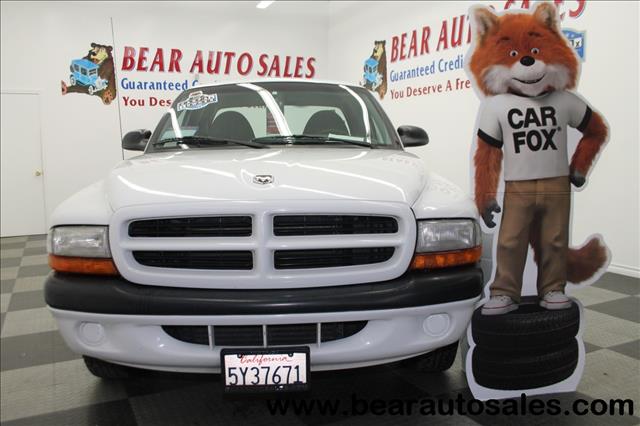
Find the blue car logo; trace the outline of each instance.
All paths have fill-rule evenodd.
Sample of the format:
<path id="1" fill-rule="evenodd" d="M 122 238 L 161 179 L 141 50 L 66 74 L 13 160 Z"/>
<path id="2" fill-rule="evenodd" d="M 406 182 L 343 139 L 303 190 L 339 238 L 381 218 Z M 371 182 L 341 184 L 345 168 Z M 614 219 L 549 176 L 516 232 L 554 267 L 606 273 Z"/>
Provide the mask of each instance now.
<path id="1" fill-rule="evenodd" d="M 373 58 L 369 58 L 365 61 L 364 68 L 364 78 L 365 82 L 372 85 L 376 85 L 378 78 L 378 71 L 377 69 L 378 65 L 378 61 Z"/>
<path id="2" fill-rule="evenodd" d="M 72 61 L 70 67 L 71 74 L 70 75 L 70 80 L 71 86 L 79 85 L 86 86 L 90 95 L 97 91 L 103 90 L 107 84 L 107 80 L 99 78 L 98 71 L 99 65 L 92 62 L 86 59 L 77 59 Z"/>

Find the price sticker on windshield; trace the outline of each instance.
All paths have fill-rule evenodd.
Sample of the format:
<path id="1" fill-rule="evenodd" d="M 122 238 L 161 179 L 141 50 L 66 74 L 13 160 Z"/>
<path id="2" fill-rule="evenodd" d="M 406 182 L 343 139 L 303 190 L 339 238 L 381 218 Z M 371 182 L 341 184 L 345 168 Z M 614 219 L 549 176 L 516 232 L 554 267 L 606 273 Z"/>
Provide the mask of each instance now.
<path id="1" fill-rule="evenodd" d="M 201 109 L 210 104 L 218 102 L 217 94 L 205 94 L 201 91 L 197 91 L 190 94 L 187 99 L 178 103 L 176 109 L 178 112 L 184 110 L 196 110 Z"/>

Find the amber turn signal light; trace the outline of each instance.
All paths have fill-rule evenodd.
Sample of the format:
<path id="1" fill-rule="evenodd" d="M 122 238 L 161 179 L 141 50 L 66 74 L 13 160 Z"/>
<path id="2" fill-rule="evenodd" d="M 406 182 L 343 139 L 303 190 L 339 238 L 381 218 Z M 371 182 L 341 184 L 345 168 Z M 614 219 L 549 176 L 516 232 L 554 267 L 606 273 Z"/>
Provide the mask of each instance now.
<path id="1" fill-rule="evenodd" d="M 88 258 L 59 256 L 49 254 L 48 259 L 49 266 L 54 270 L 60 272 L 99 275 L 118 275 L 117 269 L 112 259 L 110 258 Z"/>
<path id="2" fill-rule="evenodd" d="M 468 249 L 459 250 L 444 252 L 415 254 L 410 265 L 410 269 L 414 270 L 433 269 L 476 263 L 481 258 L 482 246 L 478 246 Z"/>

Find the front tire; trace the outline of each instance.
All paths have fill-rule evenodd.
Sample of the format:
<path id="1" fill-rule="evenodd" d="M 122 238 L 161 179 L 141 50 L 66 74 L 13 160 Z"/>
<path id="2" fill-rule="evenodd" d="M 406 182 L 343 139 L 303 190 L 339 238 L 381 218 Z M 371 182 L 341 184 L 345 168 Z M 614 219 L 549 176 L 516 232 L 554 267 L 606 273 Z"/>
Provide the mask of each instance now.
<path id="1" fill-rule="evenodd" d="M 404 361 L 405 364 L 411 368 L 424 373 L 432 373 L 443 372 L 449 369 L 452 365 L 456 357 L 458 346 L 458 342 L 446 346 L 433 351 Z"/>
<path id="2" fill-rule="evenodd" d="M 131 368 L 111 363 L 98 359 L 86 356 L 83 356 L 84 362 L 87 369 L 95 376 L 103 379 L 114 380 L 120 380 L 129 378 L 131 375 Z"/>
<path id="3" fill-rule="evenodd" d="M 74 76 L 72 74 L 70 77 L 70 85 L 72 86 L 76 85 L 76 80 Z"/>
<path id="4" fill-rule="evenodd" d="M 88 93 L 91 95 L 93 95 L 96 90 L 96 88 L 92 85 L 91 84 L 88 88 Z"/>

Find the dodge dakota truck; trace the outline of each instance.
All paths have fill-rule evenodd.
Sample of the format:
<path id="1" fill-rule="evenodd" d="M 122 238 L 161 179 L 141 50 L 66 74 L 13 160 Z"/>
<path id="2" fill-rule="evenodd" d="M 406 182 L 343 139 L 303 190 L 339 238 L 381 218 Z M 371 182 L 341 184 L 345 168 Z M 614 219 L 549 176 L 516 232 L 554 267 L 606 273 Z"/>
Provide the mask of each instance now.
<path id="1" fill-rule="evenodd" d="M 405 149 L 428 143 L 427 132 L 415 126 L 394 127 L 376 99 L 364 88 L 348 84 L 290 80 L 264 80 L 196 86 L 180 93 L 154 129 L 128 132 L 121 143 L 125 150 L 139 150 L 142 154 L 119 163 L 104 179 L 80 191 L 61 204 L 51 216 L 48 240 L 49 264 L 53 270 L 45 284 L 45 299 L 69 348 L 83 356 L 90 372 L 102 378 L 125 378 L 136 368 L 184 372 L 219 373 L 226 390 L 300 390 L 309 387 L 310 371 L 354 368 L 404 360 L 421 371 L 443 371 L 450 367 L 482 291 L 481 236 L 474 204 L 459 188 L 426 168 L 420 158 Z"/>

